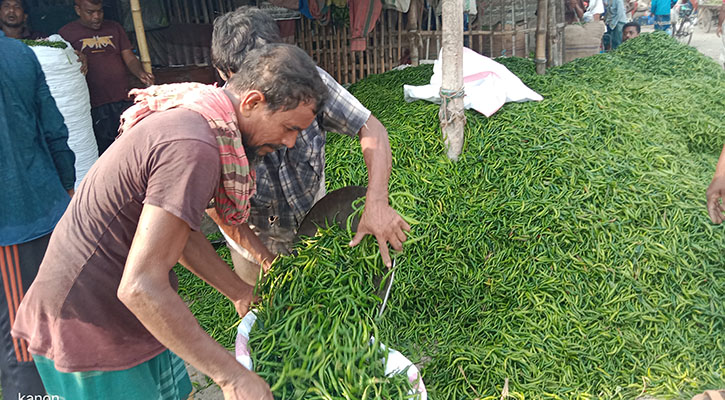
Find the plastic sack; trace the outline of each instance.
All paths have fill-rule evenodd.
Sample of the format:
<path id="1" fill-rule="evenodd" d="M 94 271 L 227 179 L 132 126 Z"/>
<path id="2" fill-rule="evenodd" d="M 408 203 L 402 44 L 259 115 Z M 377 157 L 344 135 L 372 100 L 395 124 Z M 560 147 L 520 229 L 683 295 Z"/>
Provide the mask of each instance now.
<path id="1" fill-rule="evenodd" d="M 398 351 L 386 347 L 382 343 L 380 348 L 388 350 L 388 356 L 385 368 L 385 374 L 388 376 L 406 372 L 409 382 L 415 383 L 410 394 L 419 393 L 419 400 L 427 400 L 427 391 L 416 366 Z M 235 354 L 237 361 L 249 370 L 253 371 L 253 365 L 248 345 L 249 335 L 254 324 L 257 318 L 253 311 L 249 311 L 242 320 L 238 326 L 235 344 Z"/>
<path id="2" fill-rule="evenodd" d="M 68 144 L 75 155 L 75 166 L 76 176 L 75 187 L 76 189 L 85 175 L 98 158 L 98 151 L 93 129 L 91 114 L 90 98 L 85 77 L 80 71 L 81 65 L 71 45 L 66 42 L 67 47 L 63 49 L 40 46 L 31 47 L 39 61 L 51 93 L 69 131 Z M 61 36 L 56 34 L 49 37 L 49 41 L 64 41 Z"/>
<path id="3" fill-rule="evenodd" d="M 543 97 L 526 86 L 520 79 L 501 64 L 470 49 L 463 47 L 464 106 L 467 109 L 473 109 L 488 117 L 492 115 L 507 102 L 541 101 Z M 434 65 L 434 72 L 429 85 L 419 86 L 403 85 L 405 101 L 425 100 L 440 104 L 440 90 L 442 82 L 442 51 Z"/>

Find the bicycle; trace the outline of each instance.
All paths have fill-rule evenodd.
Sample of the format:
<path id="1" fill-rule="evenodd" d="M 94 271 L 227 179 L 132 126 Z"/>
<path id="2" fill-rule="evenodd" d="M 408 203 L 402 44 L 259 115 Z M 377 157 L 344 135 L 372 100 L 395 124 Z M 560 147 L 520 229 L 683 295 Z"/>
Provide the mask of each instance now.
<path id="1" fill-rule="evenodd" d="M 691 42 L 695 27 L 697 24 L 697 15 L 693 13 L 692 8 L 685 5 L 683 5 L 679 8 L 678 15 L 678 21 L 673 24 L 673 36 L 678 42 L 689 45 Z"/>

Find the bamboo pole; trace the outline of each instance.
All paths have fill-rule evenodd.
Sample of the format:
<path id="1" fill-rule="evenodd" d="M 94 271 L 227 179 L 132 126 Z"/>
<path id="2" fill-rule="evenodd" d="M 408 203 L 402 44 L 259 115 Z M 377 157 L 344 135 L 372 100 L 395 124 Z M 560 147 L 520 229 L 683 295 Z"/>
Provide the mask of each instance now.
<path id="1" fill-rule="evenodd" d="M 536 44 L 536 51 L 535 56 L 536 70 L 537 74 L 544 74 L 546 70 L 547 29 L 548 21 L 548 0 L 538 0 L 537 21 Z"/>
<path id="2" fill-rule="evenodd" d="M 130 2 L 135 33 L 138 45 L 142 66 L 146 72 L 151 73 L 152 71 L 151 62 L 146 37 L 139 0 L 131 0 Z"/>
<path id="3" fill-rule="evenodd" d="M 524 23 L 523 28 L 527 31 L 529 27 L 528 22 L 528 14 L 527 9 L 528 5 L 526 1 L 527 0 L 522 0 L 522 4 Z M 528 57 L 530 53 L 529 33 L 525 33 L 524 36 L 524 45 L 525 53 L 524 57 Z"/>
<path id="4" fill-rule="evenodd" d="M 442 133 L 447 150 L 447 156 L 452 160 L 457 160 L 463 148 L 465 120 L 463 101 L 463 0 L 443 0 L 443 14 L 442 83 L 440 91 L 441 99 L 441 105 L 439 115 Z"/>
<path id="5" fill-rule="evenodd" d="M 402 60 L 403 56 L 402 55 L 402 34 L 403 22 L 402 17 L 403 13 L 398 12 L 397 34 L 398 41 L 397 44 L 397 56 L 398 60 Z"/>
<path id="6" fill-rule="evenodd" d="M 350 72 L 350 63 L 349 65 L 350 54 L 348 50 L 348 28 L 344 26 L 342 28 L 342 43 L 343 55 L 344 79 L 346 83 L 354 83 L 354 72 Z"/>
<path id="7" fill-rule="evenodd" d="M 511 41 L 512 39 L 512 51 L 511 55 L 515 57 L 516 55 L 516 50 L 517 32 L 517 28 L 515 8 L 514 2 L 511 2 L 511 16 L 512 32 L 513 30 Z"/>
<path id="8" fill-rule="evenodd" d="M 342 84 L 343 83 L 342 78 L 342 53 L 341 34 L 341 30 L 338 26 L 334 28 L 336 35 L 336 73 L 337 81 Z"/>
<path id="9" fill-rule="evenodd" d="M 554 43 L 556 34 L 555 19 L 556 6 L 554 1 L 549 0 L 547 6 L 547 67 L 550 67 L 554 65 L 555 50 L 555 43 Z"/>
<path id="10" fill-rule="evenodd" d="M 410 49 L 411 65 L 416 66 L 419 64 L 418 31 L 419 27 L 418 20 L 419 0 L 411 0 L 411 2 L 408 14 L 408 20 L 409 42 Z"/>
<path id="11" fill-rule="evenodd" d="M 375 26 L 372 32 L 371 37 L 373 43 L 372 47 L 365 50 L 373 53 L 371 57 L 373 61 L 372 72 L 373 74 L 380 73 L 380 64 L 381 62 L 379 52 L 382 43 L 384 32 L 379 30 L 378 26 Z M 368 76 L 370 73 L 370 69 L 368 69 Z M 380 16 L 383 18 L 383 15 Z M 380 41 L 377 39 L 380 38 Z"/>
<path id="12" fill-rule="evenodd" d="M 362 51 L 358 51 L 360 52 L 353 52 L 360 56 L 358 57 L 359 73 L 359 77 L 358 77 L 361 81 L 365 76 L 365 69 L 364 71 L 365 64 L 365 58 L 366 52 Z"/>
<path id="13" fill-rule="evenodd" d="M 427 10 L 426 15 L 427 13 L 427 29 L 425 32 L 427 33 L 431 31 L 431 27 L 433 10 L 432 7 L 431 8 Z M 431 36 L 428 36 L 426 40 L 425 49 L 425 58 L 426 60 L 430 59 L 430 48 Z M 421 34 L 423 33 L 422 31 Z"/>

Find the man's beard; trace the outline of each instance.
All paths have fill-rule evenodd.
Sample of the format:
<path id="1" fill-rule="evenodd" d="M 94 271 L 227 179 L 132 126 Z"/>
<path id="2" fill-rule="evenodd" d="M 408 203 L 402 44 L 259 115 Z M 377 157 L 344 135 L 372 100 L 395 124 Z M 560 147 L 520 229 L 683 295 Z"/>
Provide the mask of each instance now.
<path id="1" fill-rule="evenodd" d="M 17 18 L 15 23 L 11 23 L 4 20 L 0 20 L 1 24 L 10 28 L 18 28 L 22 27 L 24 23 L 18 19 Z"/>
<path id="2" fill-rule="evenodd" d="M 245 144 L 244 149 L 247 158 L 251 166 L 257 165 L 262 160 L 263 156 L 260 156 L 257 152 L 258 147 L 254 147 L 246 146 Z"/>

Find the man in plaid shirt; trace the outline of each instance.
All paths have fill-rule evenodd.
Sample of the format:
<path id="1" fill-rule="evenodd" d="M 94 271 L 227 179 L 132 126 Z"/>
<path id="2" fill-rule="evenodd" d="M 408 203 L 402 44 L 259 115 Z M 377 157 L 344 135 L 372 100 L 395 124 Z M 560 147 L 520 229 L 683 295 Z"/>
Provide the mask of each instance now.
<path id="1" fill-rule="evenodd" d="M 386 129 L 360 102 L 323 70 L 317 68 L 329 91 L 329 100 L 325 102 L 316 120 L 307 128 L 301 131 L 293 148 L 282 148 L 256 161 L 257 184 L 249 224 L 234 228 L 220 223 L 211 209 L 208 213 L 220 226 L 228 241 L 236 272 L 248 283 L 255 284 L 261 265 L 267 269 L 278 253 L 289 253 L 298 227 L 311 207 L 325 194 L 324 168 L 325 164 L 324 151 L 327 131 L 335 132 L 353 137 L 358 136 L 368 171 L 368 185 L 365 208 L 356 233 L 350 245 L 355 247 L 367 233 L 376 237 L 384 264 L 391 266 L 388 243 L 396 250 L 401 251 L 409 226 L 388 203 L 388 182 L 391 166 L 391 152 Z M 225 80 L 238 71 L 247 51 L 267 44 L 281 42 L 276 22 L 267 14 L 258 8 L 245 6 L 215 19 L 212 41 L 212 57 L 214 65 Z"/>

